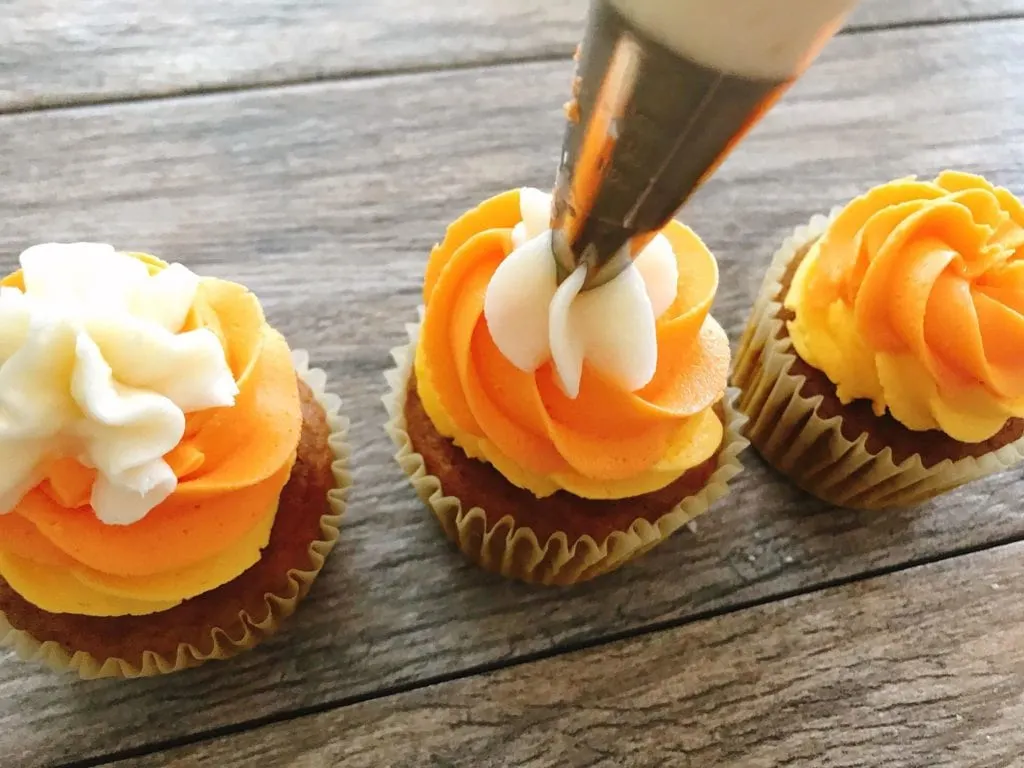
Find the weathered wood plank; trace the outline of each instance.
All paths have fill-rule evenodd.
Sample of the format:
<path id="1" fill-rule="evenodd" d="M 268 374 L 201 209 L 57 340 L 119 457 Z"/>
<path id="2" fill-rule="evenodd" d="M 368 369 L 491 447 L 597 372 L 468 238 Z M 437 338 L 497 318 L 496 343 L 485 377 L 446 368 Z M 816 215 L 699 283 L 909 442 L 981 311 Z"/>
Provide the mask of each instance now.
<path id="1" fill-rule="evenodd" d="M 610 768 L 617 766 L 818 766 L 871 767 L 1007 766 L 1016 763 L 1024 746 L 1024 662 L 1022 544 L 1015 544 L 622 642 L 286 722 L 127 763 L 135 768 L 177 765 L 337 767 L 492 766 Z"/>
<path id="2" fill-rule="evenodd" d="M 142 248 L 248 284 L 263 298 L 271 321 L 329 370 L 352 415 L 357 483 L 341 544 L 290 631 L 232 662 L 157 681 L 80 684 L 5 660 L 0 665 L 0 751 L 7 765 L 29 765 L 118 750 L 410 682 L 751 600 L 1024 534 L 1019 472 L 1007 473 L 917 510 L 878 515 L 837 511 L 812 502 L 765 470 L 752 455 L 735 495 L 700 520 L 698 533 L 679 535 L 639 562 L 594 583 L 563 592 L 533 589 L 484 576 L 452 552 L 394 464 L 379 402 L 389 347 L 402 341 L 402 323 L 414 317 L 426 253 L 448 221 L 479 200 L 511 185 L 550 183 L 557 156 L 569 63 L 555 62 L 156 102 L 0 117 L 0 252 L 7 267 L 18 249 L 43 239 L 101 238 L 123 247 Z M 722 286 L 714 311 L 735 339 L 771 251 L 790 228 L 876 182 L 911 172 L 930 174 L 950 165 L 980 172 L 1024 192 L 1024 132 L 1018 119 L 1024 105 L 1024 22 L 942 26 L 842 37 L 690 205 L 685 216 L 721 258 Z"/>
<path id="3" fill-rule="evenodd" d="M 580 35 L 588 0 L 562 2 L 485 0 L 469 3 L 458 0 L 381 0 L 377 2 L 302 0 L 171 0 L 146 6 L 144 14 L 132 0 L 115 0 L 86 4 L 69 0 L 9 0 L 3 6 L 4 24 L 0 26 L 0 109 L 102 100 L 269 83 L 304 81 L 362 73 L 568 55 Z M 1024 0 L 865 0 L 851 20 L 851 27 L 1024 12 Z"/>

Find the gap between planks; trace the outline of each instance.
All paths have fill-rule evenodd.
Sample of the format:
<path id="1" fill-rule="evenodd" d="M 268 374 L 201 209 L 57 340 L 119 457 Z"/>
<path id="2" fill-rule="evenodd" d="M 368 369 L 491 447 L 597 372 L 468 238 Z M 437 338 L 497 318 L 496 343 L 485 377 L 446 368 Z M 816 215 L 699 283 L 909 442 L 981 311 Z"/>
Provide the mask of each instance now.
<path id="1" fill-rule="evenodd" d="M 0 108 L 0 121 L 6 116 L 127 104 L 157 102 L 204 96 L 239 94 L 261 91 L 273 91 L 297 87 L 462 71 L 492 69 L 507 66 L 564 61 L 572 57 L 573 49 L 568 47 L 565 51 L 518 56 L 483 58 L 475 61 L 457 62 L 443 65 L 427 64 L 404 65 L 378 69 L 359 69 L 274 80 L 258 80 L 179 88 L 135 95 L 121 94 L 42 99 L 36 103 Z M 882 33 L 908 29 L 996 23 L 1024 19 L 1024 11 L 1014 11 L 959 18 L 913 19 L 841 28 L 836 36 L 850 36 Z"/>
<path id="2" fill-rule="evenodd" d="M 570 642 L 545 650 L 526 653 L 506 659 L 480 664 L 456 671 L 324 702 L 191 734 L 92 757 L 55 764 L 52 768 L 98 768 L 202 743 L 274 725 L 329 712 L 371 701 L 393 697 L 432 687 L 518 667 L 568 654 L 577 653 L 676 629 L 784 601 L 917 569 L 967 556 L 1024 542 L 1024 533 L 977 545 L 870 570 L 851 576 L 822 581 L 816 584 L 693 614 L 685 617 L 658 622 L 576 642 Z"/>

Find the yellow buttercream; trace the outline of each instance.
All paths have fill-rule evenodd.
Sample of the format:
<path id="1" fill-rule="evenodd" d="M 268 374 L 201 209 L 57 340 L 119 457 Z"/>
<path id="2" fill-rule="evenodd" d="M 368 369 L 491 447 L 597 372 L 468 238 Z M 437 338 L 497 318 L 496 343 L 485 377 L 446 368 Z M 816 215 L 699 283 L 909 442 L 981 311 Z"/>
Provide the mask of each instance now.
<path id="1" fill-rule="evenodd" d="M 878 416 L 888 412 L 910 430 L 938 429 L 965 443 L 990 439 L 1010 417 L 1024 417 L 1024 298 L 1024 209 L 1014 196 L 976 176 L 946 171 L 930 184 L 905 178 L 876 187 L 847 205 L 811 249 L 796 272 L 784 304 L 796 315 L 787 327 L 799 356 L 829 376 L 842 403 L 867 398 Z"/>
<path id="2" fill-rule="evenodd" d="M 723 436 L 722 422 L 711 407 L 684 422 L 672 438 L 667 451 L 651 470 L 625 480 L 613 481 L 598 481 L 578 473 L 570 472 L 547 475 L 531 472 L 510 459 L 492 442 L 459 429 L 445 411 L 427 375 L 423 375 L 422 355 L 417 352 L 415 364 L 417 372 L 417 391 L 426 412 L 439 432 L 451 438 L 469 457 L 490 463 L 512 484 L 530 491 L 540 499 L 563 489 L 584 499 L 613 499 L 626 498 L 656 491 L 670 484 L 691 468 L 705 461 L 721 444 Z"/>
<path id="3" fill-rule="evenodd" d="M 28 559 L 0 551 L 0 575 L 21 595 L 38 607 L 52 613 L 72 613 L 91 616 L 142 615 L 169 609 L 190 598 L 216 588 L 236 578 L 257 563 L 263 549 L 267 546 L 277 511 L 276 505 L 257 526 L 217 556 L 178 571 L 140 577 L 117 577 L 94 570 L 70 560 L 60 568 L 35 563 Z"/>

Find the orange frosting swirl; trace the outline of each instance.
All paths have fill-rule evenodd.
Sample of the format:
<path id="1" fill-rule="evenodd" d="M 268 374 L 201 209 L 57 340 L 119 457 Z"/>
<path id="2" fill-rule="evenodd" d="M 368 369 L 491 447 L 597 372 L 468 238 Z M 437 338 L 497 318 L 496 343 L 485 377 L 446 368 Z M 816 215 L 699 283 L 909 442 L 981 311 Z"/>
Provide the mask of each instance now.
<path id="1" fill-rule="evenodd" d="M 887 409 L 908 428 L 919 430 L 939 428 L 961 441 L 976 442 L 994 435 L 1011 416 L 1024 416 L 1024 229 L 1024 206 L 1009 192 L 967 173 L 944 172 L 931 182 L 902 179 L 874 188 L 845 207 L 802 263 L 786 303 L 797 314 L 789 329 L 798 353 L 829 376 L 843 401 L 870 397 L 879 415 Z"/>
<path id="2" fill-rule="evenodd" d="M 679 275 L 677 299 L 657 321 L 658 365 L 652 381 L 637 392 L 624 391 L 585 364 L 578 397 L 572 400 L 559 388 L 550 360 L 533 373 L 522 372 L 503 356 L 492 339 L 483 312 L 485 291 L 497 267 L 512 252 L 511 230 L 521 219 L 518 189 L 493 198 L 456 220 L 429 257 L 424 288 L 425 313 L 416 358 L 417 380 L 427 411 L 439 432 L 452 438 L 472 455 L 489 460 L 511 480 L 542 496 L 564 487 L 582 495 L 617 497 L 660 488 L 714 453 L 722 439 L 722 424 L 711 408 L 724 394 L 729 360 L 728 340 L 709 312 L 718 285 L 717 263 L 695 233 L 674 220 L 663 230 L 677 256 Z"/>
<path id="3" fill-rule="evenodd" d="M 267 325 L 256 297 L 240 285 L 208 278 L 201 283 L 184 331 L 207 327 L 219 337 L 240 390 L 234 405 L 189 414 L 183 439 L 165 458 L 179 479 L 175 492 L 139 522 L 125 526 L 104 525 L 87 504 L 96 472 L 66 458 L 51 462 L 44 480 L 9 513 L 0 517 L 0 561 L 48 568 L 52 572 L 73 571 L 90 584 L 100 586 L 142 604 L 151 598 L 166 608 L 191 595 L 168 597 L 166 580 L 160 582 L 159 597 L 152 597 L 146 581 L 202 566 L 208 570 L 218 557 L 251 558 L 251 553 L 238 553 L 239 542 L 263 541 L 254 545 L 255 550 L 264 545 L 280 493 L 290 475 L 301 426 L 301 411 L 290 350 L 283 337 Z M 246 562 L 234 574 L 229 563 L 216 566 L 226 574 L 221 583 L 240 574 L 252 562 Z M 136 255 L 157 272 L 167 265 L 151 257 Z M 19 272 L 3 280 L 2 285 L 20 286 Z"/>

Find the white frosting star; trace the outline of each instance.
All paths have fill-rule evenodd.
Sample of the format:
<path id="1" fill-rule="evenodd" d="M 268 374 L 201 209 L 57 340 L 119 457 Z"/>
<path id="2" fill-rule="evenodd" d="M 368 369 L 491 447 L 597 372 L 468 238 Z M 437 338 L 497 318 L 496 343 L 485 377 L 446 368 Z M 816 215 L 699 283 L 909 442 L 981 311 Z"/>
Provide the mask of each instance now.
<path id="1" fill-rule="evenodd" d="M 98 471 L 90 500 L 98 518 L 106 524 L 126 525 L 139 521 L 174 491 L 178 480 L 163 458 L 184 436 L 186 412 L 233 404 L 238 389 L 217 336 L 205 328 L 180 334 L 195 297 L 200 278 L 176 264 L 151 277 L 145 264 L 105 244 L 48 244 L 31 247 L 19 257 L 26 289 L 0 288 L 0 467 L 0 513 L 8 512 L 39 482 L 47 461 L 69 456 Z"/>
<path id="2" fill-rule="evenodd" d="M 670 243 L 662 234 L 657 235 L 626 270 L 603 286 L 581 292 L 586 273 L 583 265 L 558 286 L 549 228 L 551 196 L 534 188 L 520 189 L 521 221 L 512 232 L 516 249 L 499 265 L 488 286 L 484 306 L 485 318 L 491 335 L 502 354 L 519 369 L 530 373 L 552 359 L 561 387 L 571 399 L 578 396 L 584 361 L 627 391 L 636 391 L 648 383 L 655 373 L 657 362 L 656 320 L 675 300 L 678 284 L 678 266 Z"/>

